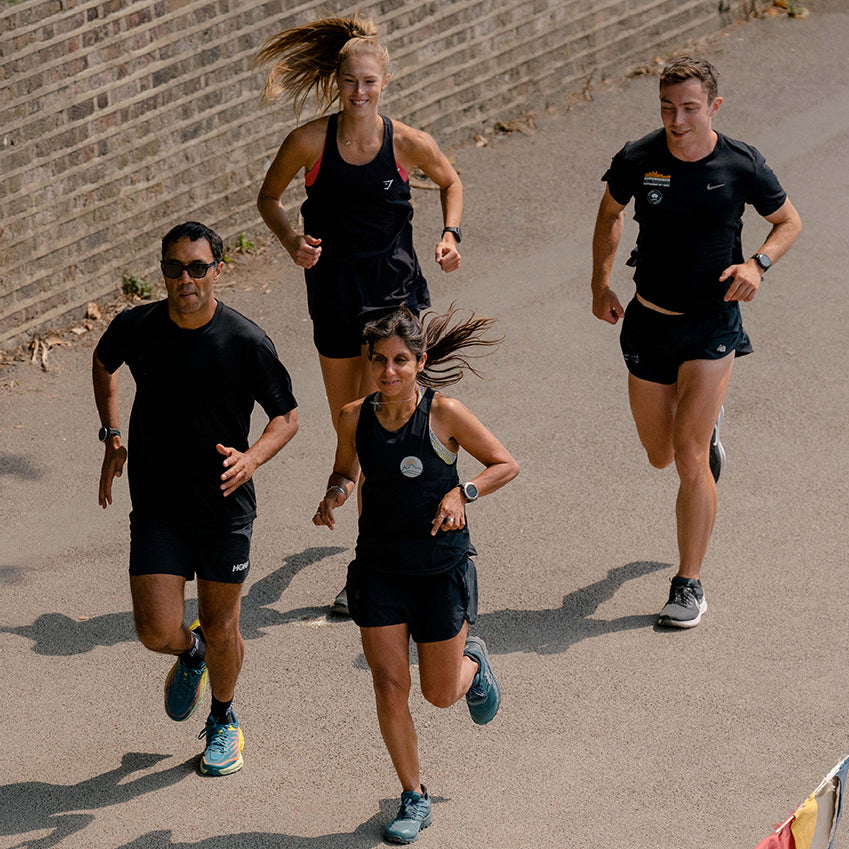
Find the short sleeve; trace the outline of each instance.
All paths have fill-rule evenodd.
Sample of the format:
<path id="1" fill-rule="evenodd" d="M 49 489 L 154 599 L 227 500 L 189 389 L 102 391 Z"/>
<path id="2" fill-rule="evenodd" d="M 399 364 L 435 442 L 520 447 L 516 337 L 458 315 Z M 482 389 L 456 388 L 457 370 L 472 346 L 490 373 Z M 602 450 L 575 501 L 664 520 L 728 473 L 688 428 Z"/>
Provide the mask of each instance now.
<path id="1" fill-rule="evenodd" d="M 786 200 L 787 196 L 774 173 L 766 163 L 765 159 L 756 149 L 752 148 L 754 171 L 754 177 L 752 189 L 747 200 L 757 211 L 762 216 L 767 216 L 778 210 Z"/>
<path id="2" fill-rule="evenodd" d="M 254 360 L 253 377 L 255 398 L 270 419 L 286 414 L 298 406 L 293 394 L 290 375 L 279 359 L 274 345 L 269 337 L 264 334 L 254 347 Z"/>
<path id="3" fill-rule="evenodd" d="M 608 189 L 613 199 L 622 206 L 627 205 L 633 195 L 632 167 L 626 153 L 626 145 L 612 159 L 610 166 L 601 178 L 602 181 L 607 183 Z"/>
<path id="4" fill-rule="evenodd" d="M 112 320 L 100 339 L 96 347 L 95 352 L 99 360 L 110 374 L 114 373 L 126 360 L 129 332 L 129 323 L 130 309 L 125 309 Z"/>

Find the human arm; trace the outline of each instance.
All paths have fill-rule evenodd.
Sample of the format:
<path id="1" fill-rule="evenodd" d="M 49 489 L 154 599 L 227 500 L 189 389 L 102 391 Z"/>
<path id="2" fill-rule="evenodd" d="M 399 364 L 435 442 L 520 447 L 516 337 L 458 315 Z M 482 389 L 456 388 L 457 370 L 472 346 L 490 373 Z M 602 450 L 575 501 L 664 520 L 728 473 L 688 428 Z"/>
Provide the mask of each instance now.
<path id="1" fill-rule="evenodd" d="M 221 477 L 222 483 L 220 487 L 224 496 L 228 496 L 250 479 L 258 468 L 276 455 L 297 433 L 299 426 L 297 409 L 293 409 L 285 414 L 275 416 L 270 419 L 259 439 L 244 452 L 216 443 L 216 449 L 224 456 L 223 465 L 225 470 Z"/>
<path id="2" fill-rule="evenodd" d="M 117 429 L 119 424 L 119 408 L 118 403 L 119 375 L 117 370 L 111 374 L 102 363 L 95 350 L 92 360 L 92 376 L 95 401 L 101 423 L 103 426 Z M 98 502 L 104 510 L 112 503 L 112 483 L 114 478 L 122 476 L 123 468 L 127 458 L 127 449 L 123 446 L 120 435 L 114 435 L 104 442 L 104 455 L 99 482 Z"/>
<path id="3" fill-rule="evenodd" d="M 483 470 L 469 481 L 475 485 L 480 496 L 491 494 L 517 476 L 519 472 L 519 465 L 494 435 L 460 402 L 439 393 L 435 396 L 431 411 L 431 424 L 436 435 L 444 444 L 464 449 L 484 466 Z M 461 487 L 455 487 L 443 497 L 433 520 L 431 534 L 435 535 L 439 530 L 448 531 L 465 527 L 465 511 L 466 499 Z"/>
<path id="4" fill-rule="evenodd" d="M 615 325 L 624 315 L 624 310 L 616 294 L 610 287 L 609 282 L 615 255 L 622 235 L 625 206 L 616 202 L 607 187 L 600 203 L 594 230 L 592 246 L 593 266 L 591 285 L 593 302 L 592 309 L 594 316 Z"/>
<path id="5" fill-rule="evenodd" d="M 773 225 L 764 243 L 756 253 L 766 254 L 774 265 L 791 247 L 801 232 L 802 227 L 801 218 L 788 198 L 778 209 L 764 219 Z M 722 283 L 732 277 L 733 279 L 724 297 L 724 301 L 751 301 L 755 296 L 763 279 L 763 271 L 754 259 L 750 258 L 743 263 L 730 266 L 723 271 L 719 279 Z"/>
<path id="6" fill-rule="evenodd" d="M 311 521 L 317 526 L 325 525 L 332 530 L 335 526 L 334 510 L 344 504 L 354 490 L 360 471 L 356 447 L 356 431 L 362 401 L 358 401 L 347 405 L 341 410 L 337 425 L 337 445 L 333 469 L 328 481 L 326 492 Z"/>
<path id="7" fill-rule="evenodd" d="M 414 129 L 395 121 L 395 134 L 398 162 L 408 171 L 414 166 L 418 167 L 439 187 L 444 227 L 459 227 L 463 209 L 463 190 L 459 175 L 430 135 Z M 461 258 L 454 235 L 450 232 L 442 234 L 435 251 L 435 259 L 445 273 L 459 268 Z"/>
<path id="8" fill-rule="evenodd" d="M 318 262 L 321 254 L 321 240 L 307 234 L 297 233 L 291 225 L 280 200 L 283 193 L 301 169 L 312 167 L 322 155 L 324 137 L 326 120 L 316 121 L 294 130 L 287 136 L 268 170 L 257 199 L 257 206 L 261 216 L 268 227 L 299 267 L 310 268 Z"/>

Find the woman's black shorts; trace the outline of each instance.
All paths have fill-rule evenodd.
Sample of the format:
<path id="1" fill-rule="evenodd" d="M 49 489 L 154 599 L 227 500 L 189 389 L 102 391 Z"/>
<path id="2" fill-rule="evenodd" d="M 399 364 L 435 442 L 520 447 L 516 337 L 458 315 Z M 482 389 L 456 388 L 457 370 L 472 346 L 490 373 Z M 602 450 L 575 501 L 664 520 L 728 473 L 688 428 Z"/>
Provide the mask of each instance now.
<path id="1" fill-rule="evenodd" d="M 360 627 L 380 627 L 407 623 L 412 639 L 417 643 L 439 642 L 454 638 L 460 631 L 465 621 L 473 625 L 477 618 L 477 578 L 475 564 L 470 558 L 450 570 L 432 575 L 418 575 L 375 572 L 360 567 L 356 560 L 349 565 L 347 582 L 348 604 L 352 619 Z"/>
<path id="2" fill-rule="evenodd" d="M 313 340 L 318 353 L 329 359 L 343 359 L 359 357 L 362 351 L 363 341 L 363 329 L 368 322 L 377 320 L 396 311 L 399 307 L 373 310 L 352 318 L 334 315 L 312 316 L 313 326 Z M 419 311 L 412 310 L 417 316 Z"/>
<path id="3" fill-rule="evenodd" d="M 686 361 L 720 359 L 734 353 L 739 357 L 753 352 L 749 338 L 742 325 L 739 304 L 733 301 L 709 311 L 702 311 L 680 315 L 667 315 L 646 307 L 635 298 L 627 306 L 620 336 L 620 344 L 628 371 L 637 378 L 660 384 L 673 384 L 677 382 L 679 366 Z"/>

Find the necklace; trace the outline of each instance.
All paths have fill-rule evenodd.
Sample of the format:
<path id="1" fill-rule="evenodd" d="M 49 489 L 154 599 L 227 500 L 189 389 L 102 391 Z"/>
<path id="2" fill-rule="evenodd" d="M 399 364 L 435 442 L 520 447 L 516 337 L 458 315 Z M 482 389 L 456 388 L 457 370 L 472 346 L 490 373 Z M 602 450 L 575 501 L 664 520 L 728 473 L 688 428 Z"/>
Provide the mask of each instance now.
<path id="1" fill-rule="evenodd" d="M 385 401 L 379 398 L 380 392 L 377 392 L 372 399 L 371 404 L 376 411 L 378 407 L 390 404 L 405 403 L 413 400 L 417 400 L 420 398 L 420 394 L 417 389 L 413 396 L 403 399 L 389 401 Z"/>

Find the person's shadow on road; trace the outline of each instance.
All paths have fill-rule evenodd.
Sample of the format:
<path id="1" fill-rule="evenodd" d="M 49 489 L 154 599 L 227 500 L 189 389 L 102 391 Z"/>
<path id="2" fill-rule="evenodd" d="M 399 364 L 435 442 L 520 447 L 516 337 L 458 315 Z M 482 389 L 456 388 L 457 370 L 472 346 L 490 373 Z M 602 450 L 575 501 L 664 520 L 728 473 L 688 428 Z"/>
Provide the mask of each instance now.
<path id="1" fill-rule="evenodd" d="M 217 836 L 190 843 L 172 841 L 172 831 L 163 830 L 146 833 L 117 849 L 242 849 L 247 846 L 253 849 L 340 849 L 373 849 L 387 845 L 382 839 L 382 830 L 396 813 L 398 802 L 396 798 L 380 800 L 380 811 L 355 828 L 353 832 L 332 833 L 311 837 L 273 833 L 251 832 Z M 436 804 L 448 800 L 434 796 L 431 800 Z M 318 809 L 315 815 L 321 815 Z"/>
<path id="2" fill-rule="evenodd" d="M 170 756 L 150 753 L 130 753 L 123 755 L 120 767 L 74 785 L 60 785 L 34 781 L 0 786 L 0 835 L 23 835 L 31 832 L 49 830 L 49 834 L 20 843 L 14 848 L 47 849 L 58 844 L 69 836 L 83 829 L 94 819 L 94 814 L 85 812 L 127 802 L 144 794 L 172 786 L 196 771 L 197 756 L 163 771 L 125 781 L 132 773 L 149 768 Z"/>
<path id="3" fill-rule="evenodd" d="M 33 641 L 32 651 L 37 654 L 51 656 L 69 656 L 87 653 L 99 646 L 113 646 L 125 642 L 134 642 L 136 638 L 132 611 L 107 614 L 80 621 L 59 613 L 43 613 L 31 625 L 15 627 L 0 626 L 0 633 L 14 634 Z M 327 608 L 307 608 L 296 612 L 281 613 L 270 607 L 278 601 L 300 571 L 326 558 L 346 551 L 344 547 L 329 546 L 310 548 L 285 558 L 281 567 L 252 583 L 243 599 L 241 616 L 242 634 L 245 639 L 257 639 L 263 636 L 263 628 L 327 614 Z M 190 598 L 185 605 L 189 619 L 196 617 L 196 600 Z"/>

